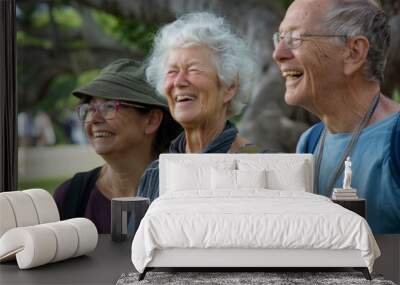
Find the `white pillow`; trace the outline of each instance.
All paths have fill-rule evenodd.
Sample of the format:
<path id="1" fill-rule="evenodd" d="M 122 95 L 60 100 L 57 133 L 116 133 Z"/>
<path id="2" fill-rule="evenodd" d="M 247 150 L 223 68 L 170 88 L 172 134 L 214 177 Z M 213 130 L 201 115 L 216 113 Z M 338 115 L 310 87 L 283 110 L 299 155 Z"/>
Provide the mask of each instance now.
<path id="1" fill-rule="evenodd" d="M 310 182 L 309 175 L 310 170 L 306 161 L 301 161 L 292 159 L 289 157 L 284 157 L 280 158 L 279 156 L 268 159 L 238 159 L 238 166 L 239 170 L 255 170 L 266 169 L 266 181 L 267 183 L 266 188 L 276 190 L 303 191 L 307 191 L 307 189 L 312 189 Z"/>
<path id="2" fill-rule="evenodd" d="M 250 170 L 252 171 L 244 170 L 230 170 L 218 169 L 212 168 L 211 175 L 211 179 L 212 183 L 211 188 L 214 190 L 239 190 L 242 188 L 266 188 L 266 170 Z"/>
<path id="3" fill-rule="evenodd" d="M 307 182 L 307 178 L 305 168 L 305 163 L 299 163 L 293 165 L 287 172 L 282 169 L 272 169 L 267 172 L 267 176 L 268 186 L 269 189 L 279 190 L 298 191 L 306 191 L 308 183 Z"/>
<path id="4" fill-rule="evenodd" d="M 222 189 L 229 190 L 236 190 L 236 170 L 222 169 L 211 168 L 211 188 L 214 190 Z"/>
<path id="5" fill-rule="evenodd" d="M 197 190 L 211 190 L 211 179 L 210 174 L 211 168 L 222 169 L 235 169 L 235 161 L 219 161 L 215 163 L 211 164 L 199 163 L 194 163 L 186 160 L 184 161 L 175 162 L 169 161 L 167 164 L 167 191 L 174 191 Z"/>
<path id="6" fill-rule="evenodd" d="M 236 174 L 237 188 L 266 188 L 267 186 L 267 175 L 266 177 L 267 171 L 264 169 L 260 170 L 236 170 Z"/>
<path id="7" fill-rule="evenodd" d="M 209 176 L 209 168 L 205 167 L 191 166 L 187 166 L 174 163 L 170 162 L 168 165 L 168 171 L 167 188 L 171 191 L 181 191 L 197 189 L 206 189 L 210 187 L 210 182 L 207 176 Z"/>
<path id="8" fill-rule="evenodd" d="M 290 170 L 290 173 L 285 172 L 275 169 L 268 171 L 267 175 L 268 185 L 269 189 L 277 190 L 300 191 L 306 191 L 307 187 L 307 177 L 304 175 L 305 171 L 304 167 L 299 165 L 298 166 Z"/>

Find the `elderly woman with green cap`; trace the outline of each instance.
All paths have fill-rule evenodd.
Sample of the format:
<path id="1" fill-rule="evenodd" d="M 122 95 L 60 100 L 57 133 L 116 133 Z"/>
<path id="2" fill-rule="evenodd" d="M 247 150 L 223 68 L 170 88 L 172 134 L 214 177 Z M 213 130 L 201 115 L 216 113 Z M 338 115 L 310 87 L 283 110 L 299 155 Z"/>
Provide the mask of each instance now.
<path id="1" fill-rule="evenodd" d="M 54 197 L 62 219 L 67 219 L 75 217 L 86 217 L 93 221 L 97 228 L 99 233 L 110 233 L 111 215 L 111 199 L 115 197 L 127 197 L 136 196 L 140 178 L 149 163 L 158 157 L 160 153 L 166 151 L 171 141 L 179 132 L 179 127 L 169 114 L 166 100 L 157 94 L 155 90 L 148 85 L 144 78 L 144 69 L 139 63 L 129 59 L 120 59 L 105 67 L 95 79 L 86 85 L 73 91 L 73 95 L 81 99 L 76 109 L 79 118 L 83 123 L 88 138 L 95 151 L 107 162 L 102 166 L 87 172 L 79 173 L 63 183 L 56 189 Z"/>

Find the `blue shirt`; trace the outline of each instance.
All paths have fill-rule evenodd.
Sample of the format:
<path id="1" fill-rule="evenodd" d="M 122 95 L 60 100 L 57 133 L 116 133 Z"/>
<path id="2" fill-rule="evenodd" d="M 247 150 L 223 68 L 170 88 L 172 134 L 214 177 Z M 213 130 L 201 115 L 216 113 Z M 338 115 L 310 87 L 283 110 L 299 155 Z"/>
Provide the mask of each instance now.
<path id="1" fill-rule="evenodd" d="M 366 199 L 366 207 L 367 209 L 366 218 L 374 233 L 385 234 L 400 234 L 400 187 L 393 178 L 390 165 L 391 161 L 390 153 L 391 137 L 396 121 L 400 115 L 400 113 L 396 113 L 382 120 L 363 129 L 358 141 L 350 153 L 352 164 L 352 187 L 357 189 L 358 196 Z M 347 144 L 351 137 L 351 133 L 340 133 L 332 134 L 328 132 L 326 138 L 323 151 L 320 169 L 320 175 L 318 179 L 318 188 L 322 195 L 328 196 L 327 185 L 340 159 Z M 297 153 L 303 153 L 310 133 L 310 128 L 301 137 L 297 146 Z M 342 188 L 343 172 L 337 180 L 334 187 Z"/>

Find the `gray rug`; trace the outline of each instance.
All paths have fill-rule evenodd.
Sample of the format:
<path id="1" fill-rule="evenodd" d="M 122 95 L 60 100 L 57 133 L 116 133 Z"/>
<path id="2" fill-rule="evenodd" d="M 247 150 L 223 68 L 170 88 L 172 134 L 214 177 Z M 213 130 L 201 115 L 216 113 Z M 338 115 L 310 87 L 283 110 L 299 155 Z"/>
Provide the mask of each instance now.
<path id="1" fill-rule="evenodd" d="M 240 285 L 253 284 L 282 285 L 313 284 L 344 285 L 363 284 L 395 285 L 395 283 L 383 279 L 382 276 L 372 275 L 373 281 L 366 280 L 360 272 L 148 272 L 144 280 L 138 281 L 139 273 L 132 273 L 122 274 L 116 285 L 140 284 L 138 285 L 153 284 L 161 285 L 166 284 L 177 285 L 196 284 L 231 285 L 235 284 Z"/>

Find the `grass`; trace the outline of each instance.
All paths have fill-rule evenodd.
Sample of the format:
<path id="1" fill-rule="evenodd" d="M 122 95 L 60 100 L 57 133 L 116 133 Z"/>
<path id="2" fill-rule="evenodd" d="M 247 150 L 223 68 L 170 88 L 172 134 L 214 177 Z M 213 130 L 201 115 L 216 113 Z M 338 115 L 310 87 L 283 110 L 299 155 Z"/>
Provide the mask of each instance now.
<path id="1" fill-rule="evenodd" d="M 395 89 L 393 92 L 393 99 L 399 103 L 400 103 L 400 89 Z"/>
<path id="2" fill-rule="evenodd" d="M 33 180 L 24 180 L 18 181 L 18 188 L 19 190 L 23 190 L 33 188 L 41 188 L 48 191 L 50 194 L 54 194 L 53 193 L 58 186 L 68 178 L 62 177 L 50 177 L 52 178 L 48 178 Z"/>

